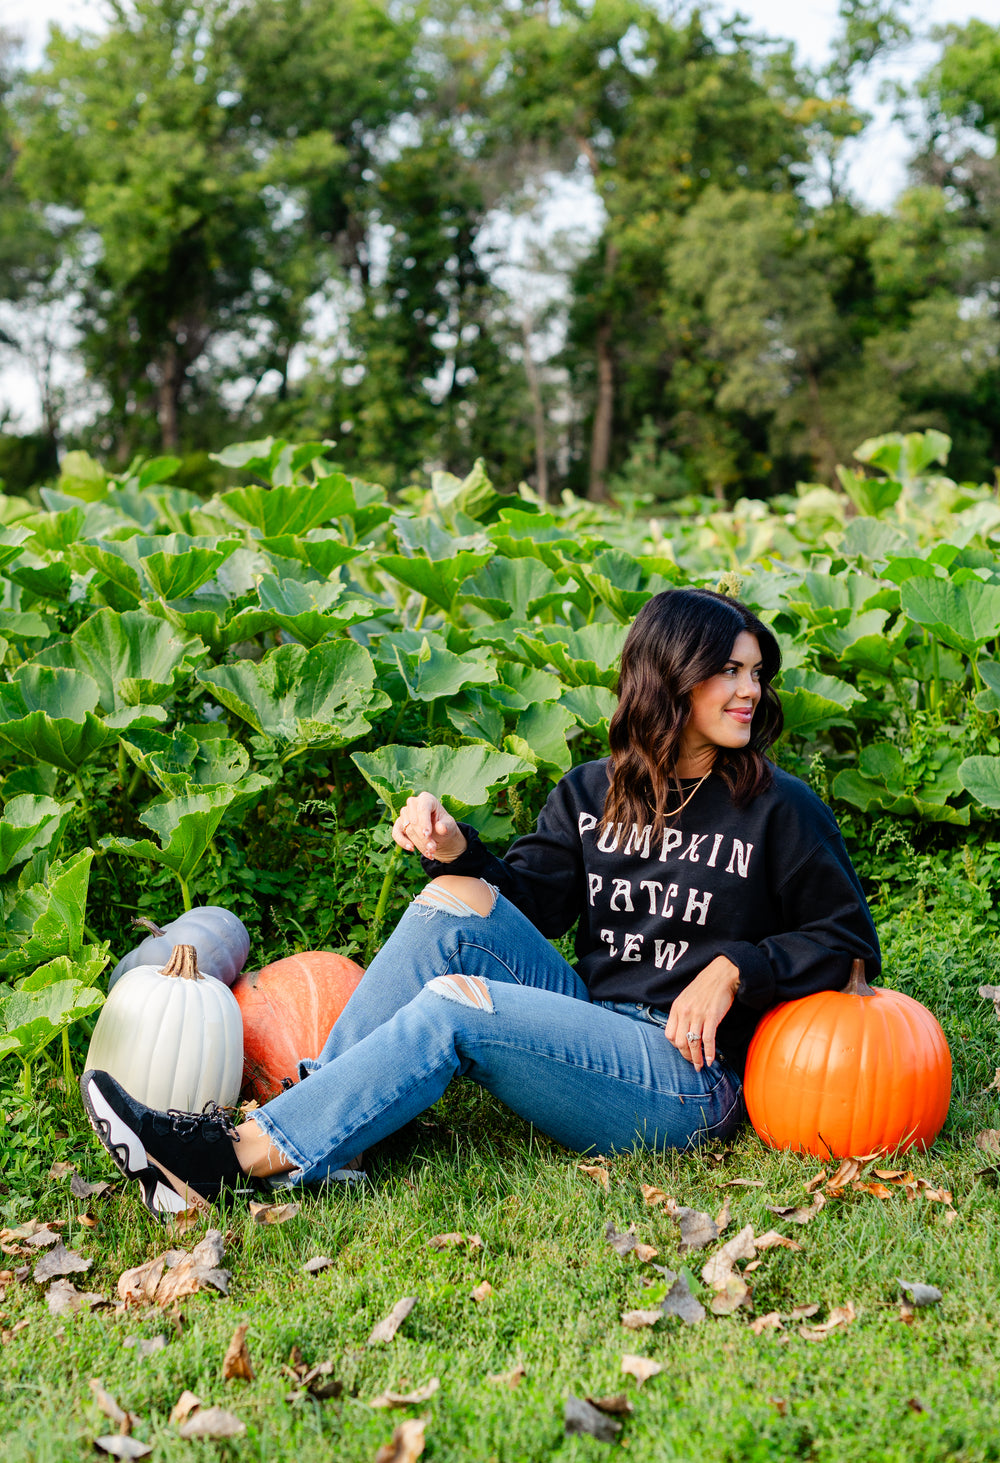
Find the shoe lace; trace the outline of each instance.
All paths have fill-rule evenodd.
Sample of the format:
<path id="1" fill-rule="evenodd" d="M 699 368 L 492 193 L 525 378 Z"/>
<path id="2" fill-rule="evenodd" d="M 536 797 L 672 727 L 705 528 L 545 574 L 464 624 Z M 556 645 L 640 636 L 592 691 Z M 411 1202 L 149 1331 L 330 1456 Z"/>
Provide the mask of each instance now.
<path id="1" fill-rule="evenodd" d="M 209 1100 L 201 1111 L 194 1113 L 171 1109 L 160 1115 L 156 1126 L 160 1132 L 171 1131 L 183 1141 L 192 1141 L 197 1138 L 210 1142 L 216 1142 L 226 1138 L 234 1142 L 240 1142 L 239 1136 L 227 1111 L 219 1106 L 214 1100 Z"/>

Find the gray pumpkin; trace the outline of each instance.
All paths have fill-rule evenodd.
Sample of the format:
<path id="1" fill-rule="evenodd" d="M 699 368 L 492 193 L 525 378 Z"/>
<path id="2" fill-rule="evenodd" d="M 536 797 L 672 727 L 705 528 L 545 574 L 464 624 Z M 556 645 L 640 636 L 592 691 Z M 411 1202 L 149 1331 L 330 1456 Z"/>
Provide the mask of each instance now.
<path id="1" fill-rule="evenodd" d="M 245 926 L 232 912 L 217 906 L 195 906 L 161 929 L 148 919 L 135 919 L 132 924 L 148 928 L 151 933 L 119 962 L 109 978 L 109 991 L 124 974 L 135 967 L 145 965 L 161 967 L 169 961 L 174 945 L 192 945 L 196 948 L 198 965 L 203 971 L 230 986 L 244 967 L 249 954 L 250 938 Z"/>

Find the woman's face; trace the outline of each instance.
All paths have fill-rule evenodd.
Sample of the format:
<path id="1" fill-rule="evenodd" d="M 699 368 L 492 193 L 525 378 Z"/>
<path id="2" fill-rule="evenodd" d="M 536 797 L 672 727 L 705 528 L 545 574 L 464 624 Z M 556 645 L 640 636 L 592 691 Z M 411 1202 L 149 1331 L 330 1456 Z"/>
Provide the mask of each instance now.
<path id="1" fill-rule="evenodd" d="M 702 759 L 709 750 L 719 748 L 736 749 L 746 746 L 750 740 L 752 716 L 761 696 L 760 679 L 762 664 L 759 642 L 755 635 L 744 630 L 735 640 L 729 661 L 721 672 L 697 684 L 691 693 L 690 715 L 682 736 L 681 755 L 685 760 Z"/>

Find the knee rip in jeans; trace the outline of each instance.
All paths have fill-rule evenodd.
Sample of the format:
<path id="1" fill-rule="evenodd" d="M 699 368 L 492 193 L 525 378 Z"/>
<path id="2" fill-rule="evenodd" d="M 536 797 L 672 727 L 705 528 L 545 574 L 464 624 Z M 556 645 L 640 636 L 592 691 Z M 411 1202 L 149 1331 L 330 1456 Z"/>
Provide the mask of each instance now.
<path id="1" fill-rule="evenodd" d="M 482 979 L 459 974 L 438 976 L 428 982 L 425 989 L 460 1004 L 494 1014 L 495 1009 L 488 988 Z"/>
<path id="2" fill-rule="evenodd" d="M 470 915 L 484 917 L 491 913 L 497 899 L 497 889 L 483 880 L 462 876 L 442 876 L 425 887 L 412 901 L 418 913 L 428 917 L 439 910 L 456 916 Z M 464 889 L 477 902 L 471 903 L 462 897 L 457 890 Z M 488 898 L 489 908 L 480 907 Z"/>

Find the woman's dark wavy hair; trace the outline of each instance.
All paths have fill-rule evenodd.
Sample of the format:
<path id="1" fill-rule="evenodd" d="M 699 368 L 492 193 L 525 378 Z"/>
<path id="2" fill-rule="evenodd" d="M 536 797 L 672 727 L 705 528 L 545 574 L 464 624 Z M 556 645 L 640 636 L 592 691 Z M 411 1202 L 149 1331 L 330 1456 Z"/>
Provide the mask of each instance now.
<path id="1" fill-rule="evenodd" d="M 681 791 L 675 765 L 684 730 L 690 715 L 692 689 L 722 671 L 731 659 L 735 640 L 744 630 L 757 637 L 761 654 L 761 696 L 752 718 L 750 743 L 743 749 L 719 749 L 714 768 L 726 781 L 736 807 L 744 807 L 772 783 L 772 765 L 765 755 L 784 725 L 780 699 L 771 684 L 780 667 L 780 650 L 774 634 L 741 601 L 704 589 L 677 589 L 658 594 L 648 601 L 632 624 L 623 646 L 617 688 L 619 703 L 609 724 L 610 783 L 603 814 L 605 823 L 636 823 L 642 830 L 651 820 L 656 833 L 671 819 L 666 807 L 670 794 Z"/>

